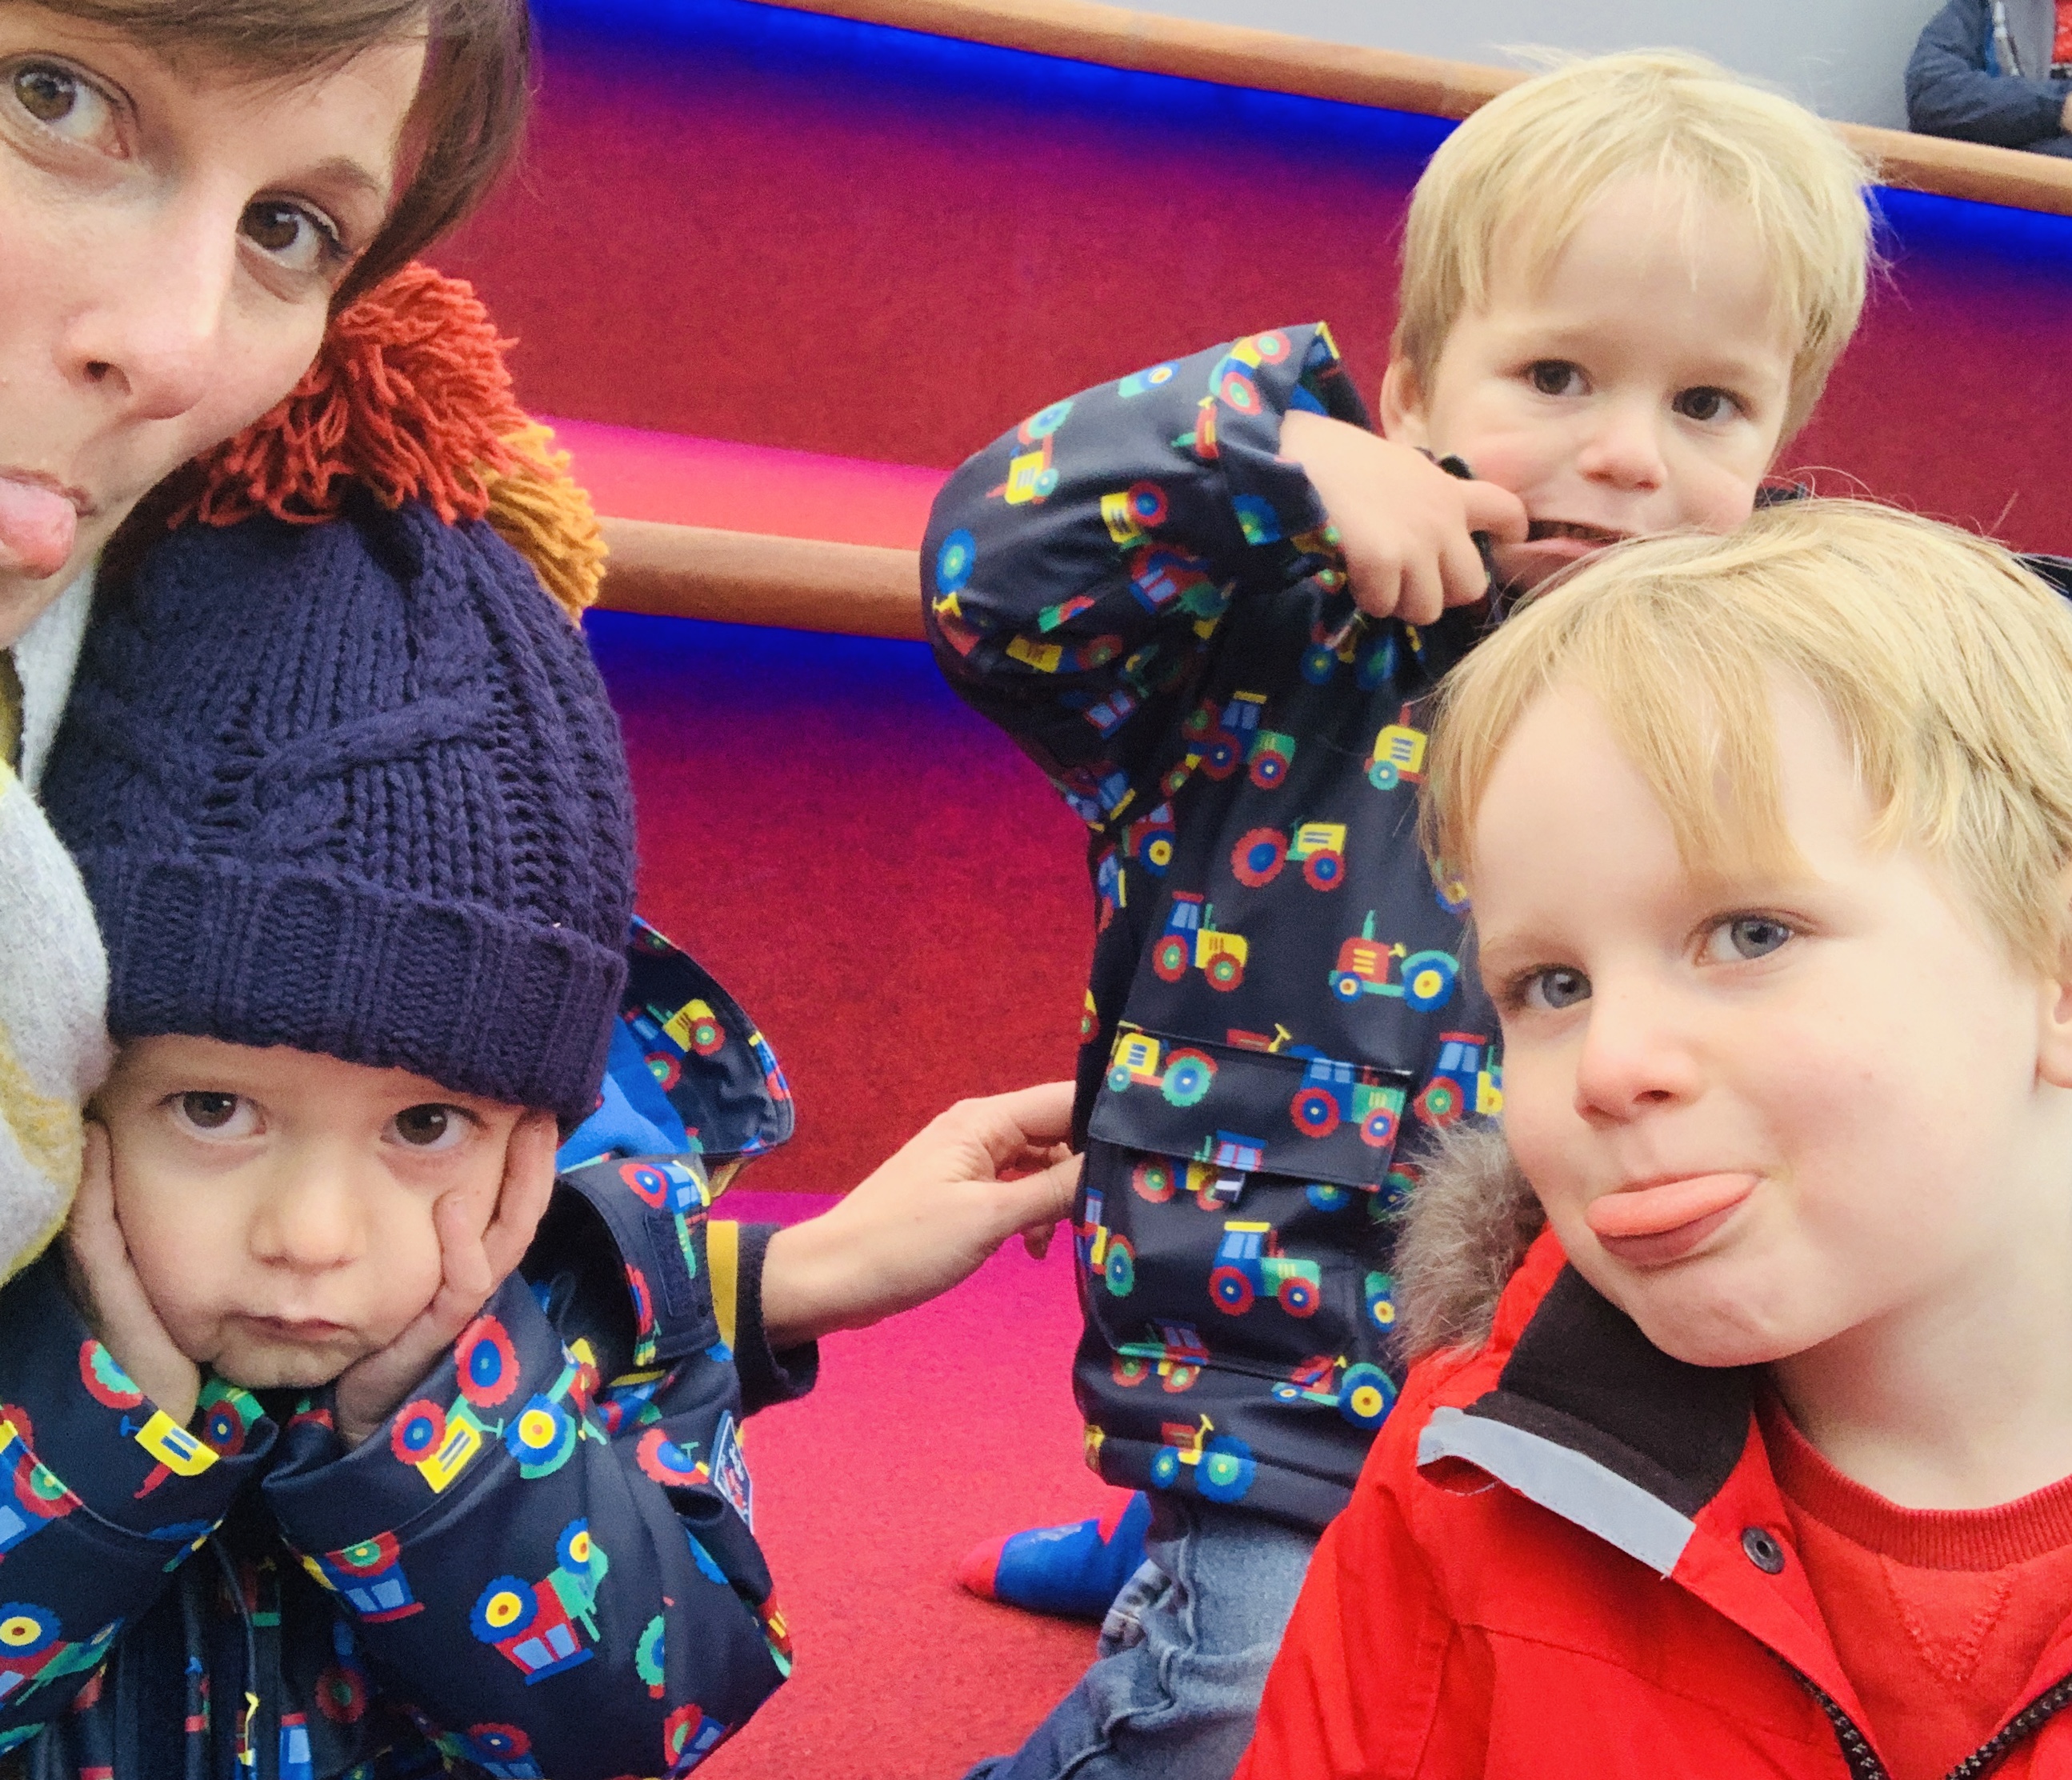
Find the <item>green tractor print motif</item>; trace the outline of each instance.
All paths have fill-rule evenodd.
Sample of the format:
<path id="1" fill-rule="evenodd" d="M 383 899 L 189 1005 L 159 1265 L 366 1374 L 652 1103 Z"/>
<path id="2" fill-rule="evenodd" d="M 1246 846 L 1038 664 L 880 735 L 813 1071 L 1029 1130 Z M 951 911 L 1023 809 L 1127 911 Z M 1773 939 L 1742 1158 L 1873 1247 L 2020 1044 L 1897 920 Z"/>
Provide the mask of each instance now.
<path id="1" fill-rule="evenodd" d="M 1133 1389 L 1155 1373 L 1163 1390 L 1170 1395 L 1186 1392 L 1196 1382 L 1211 1356 L 1198 1330 L 1191 1325 L 1160 1321 L 1150 1325 L 1146 1340 L 1120 1344 L 1112 1363 L 1112 1375 L 1117 1385 Z"/>

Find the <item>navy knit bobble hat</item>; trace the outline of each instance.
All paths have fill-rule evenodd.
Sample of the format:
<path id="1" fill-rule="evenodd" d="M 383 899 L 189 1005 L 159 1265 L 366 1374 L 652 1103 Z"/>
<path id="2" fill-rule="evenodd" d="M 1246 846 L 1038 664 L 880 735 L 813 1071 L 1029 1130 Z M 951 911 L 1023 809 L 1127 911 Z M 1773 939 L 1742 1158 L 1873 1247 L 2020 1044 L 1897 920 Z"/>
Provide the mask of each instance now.
<path id="1" fill-rule="evenodd" d="M 372 1067 L 402 1067 L 457 1091 L 555 1113 L 569 1127 L 592 1111 L 622 988 L 634 869 L 631 800 L 617 723 L 584 643 L 524 561 L 483 521 L 448 525 L 418 502 L 388 512 L 368 499 L 327 524 L 293 526 L 263 515 L 227 528 L 187 525 L 150 551 L 133 583 L 97 610 L 43 793 L 51 820 L 80 865 L 110 956 L 110 1030 L 118 1042 L 161 1034 L 204 1036 L 253 1046 L 286 1046 Z"/>

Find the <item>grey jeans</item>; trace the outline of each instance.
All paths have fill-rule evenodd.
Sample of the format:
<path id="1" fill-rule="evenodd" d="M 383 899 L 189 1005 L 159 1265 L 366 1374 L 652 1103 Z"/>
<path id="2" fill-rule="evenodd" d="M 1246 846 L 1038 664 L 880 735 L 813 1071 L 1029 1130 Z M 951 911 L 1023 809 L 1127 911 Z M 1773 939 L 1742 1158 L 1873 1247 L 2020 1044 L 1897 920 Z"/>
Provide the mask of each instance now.
<path id="1" fill-rule="evenodd" d="M 1263 1687 L 1316 1543 L 1316 1535 L 1231 1508 L 1155 1496 L 1145 1562 L 1118 1596 L 1103 1626 L 1096 1662 L 1014 1755 L 985 1760 L 969 1770 L 966 1780 L 1228 1780 L 1250 1737 Z"/>

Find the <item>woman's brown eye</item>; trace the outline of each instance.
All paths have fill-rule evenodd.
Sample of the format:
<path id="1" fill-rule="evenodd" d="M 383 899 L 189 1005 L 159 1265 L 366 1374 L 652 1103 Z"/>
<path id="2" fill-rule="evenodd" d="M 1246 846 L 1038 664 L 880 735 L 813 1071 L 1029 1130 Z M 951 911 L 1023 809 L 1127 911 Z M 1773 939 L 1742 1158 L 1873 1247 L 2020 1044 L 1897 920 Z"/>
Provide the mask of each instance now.
<path id="1" fill-rule="evenodd" d="M 47 66 L 31 65 L 18 70 L 13 78 L 13 88 L 18 101 L 36 119 L 48 125 L 60 122 L 70 114 L 78 101 L 79 83 L 61 70 Z"/>
<path id="2" fill-rule="evenodd" d="M 200 1129 L 218 1129 L 227 1124 L 234 1115 L 237 1106 L 237 1096 L 225 1093 L 199 1091 L 185 1092 L 180 1099 L 183 1115 L 190 1124 Z"/>
<path id="3" fill-rule="evenodd" d="M 283 254 L 296 246 L 306 219 L 292 206 L 277 203 L 253 203 L 245 212 L 244 228 L 246 236 L 267 252 Z"/>

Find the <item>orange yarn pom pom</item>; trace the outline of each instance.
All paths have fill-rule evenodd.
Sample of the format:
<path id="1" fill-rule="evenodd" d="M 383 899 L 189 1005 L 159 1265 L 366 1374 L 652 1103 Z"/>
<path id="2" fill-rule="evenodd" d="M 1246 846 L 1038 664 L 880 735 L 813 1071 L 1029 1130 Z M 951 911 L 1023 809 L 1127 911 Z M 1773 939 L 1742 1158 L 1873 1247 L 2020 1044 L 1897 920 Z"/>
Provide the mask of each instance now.
<path id="1" fill-rule="evenodd" d="M 575 621 L 595 602 L 602 579 L 606 547 L 588 494 L 569 474 L 569 454 L 551 450 L 552 430 L 534 423 L 508 441 L 516 465 L 512 472 L 490 481 L 489 524 L 530 562 L 546 590 Z"/>
<path id="2" fill-rule="evenodd" d="M 198 462 L 201 488 L 173 515 L 175 526 L 191 519 L 227 526 L 263 511 L 293 523 L 316 523 L 336 516 L 352 484 L 367 487 L 392 509 L 413 497 L 427 501 L 447 524 L 483 517 L 490 509 L 490 477 L 516 467 L 509 439 L 529 424 L 514 400 L 502 341 L 471 286 L 414 262 L 376 286 L 332 319 L 319 356 L 283 402 Z"/>

